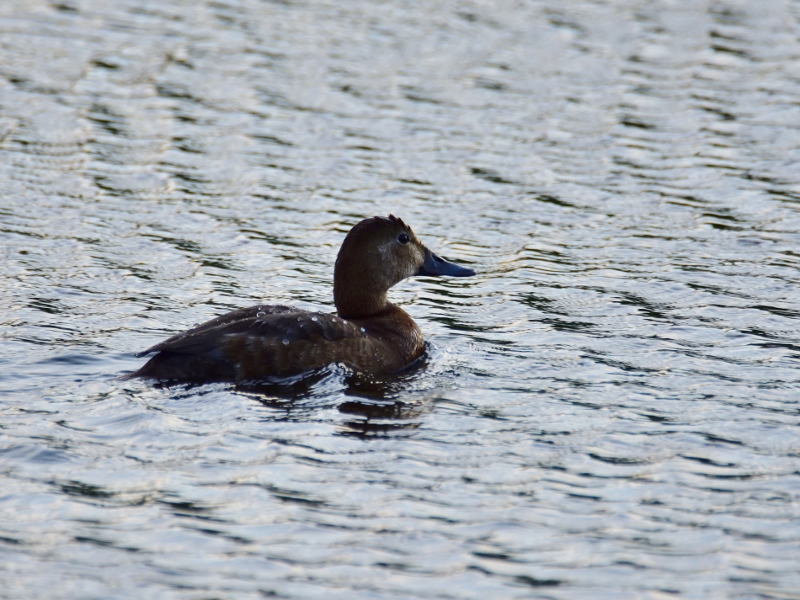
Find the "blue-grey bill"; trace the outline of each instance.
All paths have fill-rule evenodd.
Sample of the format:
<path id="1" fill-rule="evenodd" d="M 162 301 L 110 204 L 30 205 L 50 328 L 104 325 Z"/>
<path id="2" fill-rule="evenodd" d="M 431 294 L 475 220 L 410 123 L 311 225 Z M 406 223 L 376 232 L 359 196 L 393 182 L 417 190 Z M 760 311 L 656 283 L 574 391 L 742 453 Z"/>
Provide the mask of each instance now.
<path id="1" fill-rule="evenodd" d="M 476 272 L 471 269 L 446 261 L 426 248 L 424 262 L 416 274 L 419 276 L 443 276 L 464 277 L 476 275 Z"/>

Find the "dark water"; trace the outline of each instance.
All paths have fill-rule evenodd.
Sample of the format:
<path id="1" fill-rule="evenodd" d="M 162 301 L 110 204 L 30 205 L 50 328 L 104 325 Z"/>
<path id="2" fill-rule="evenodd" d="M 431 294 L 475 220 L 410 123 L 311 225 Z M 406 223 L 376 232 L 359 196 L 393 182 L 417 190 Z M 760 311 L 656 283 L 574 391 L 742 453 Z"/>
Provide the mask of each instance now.
<path id="1" fill-rule="evenodd" d="M 125 598 L 800 598 L 800 3 L 779 1 L 373 2 L 276 1 L 2 0 L 0 18 L 0 598 Z M 132 354 L 207 317 L 263 301 L 332 311 L 331 268 L 343 235 L 359 218 L 392 212 L 404 218 L 435 251 L 479 270 L 476 279 L 407 281 L 392 295 L 420 324 L 431 347 L 426 364 L 413 373 L 381 381 L 364 381 L 334 367 L 310 381 L 248 391 L 221 384 L 165 388 L 115 378 L 143 363 Z"/>

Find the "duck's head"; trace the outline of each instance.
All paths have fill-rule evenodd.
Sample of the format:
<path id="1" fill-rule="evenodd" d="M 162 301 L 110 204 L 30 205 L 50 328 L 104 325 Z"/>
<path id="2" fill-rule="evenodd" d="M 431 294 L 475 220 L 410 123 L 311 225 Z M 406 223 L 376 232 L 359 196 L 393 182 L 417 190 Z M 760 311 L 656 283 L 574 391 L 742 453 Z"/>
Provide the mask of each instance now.
<path id="1" fill-rule="evenodd" d="M 387 292 L 391 287 L 406 278 L 413 276 L 451 276 L 462 277 L 475 275 L 475 271 L 447 261 L 433 253 L 417 238 L 412 229 L 400 219 L 391 215 L 387 217 L 374 217 L 363 220 L 354 226 L 344 239 L 336 261 L 334 273 L 334 299 L 339 315 L 345 318 L 365 317 L 379 313 L 388 306 Z"/>

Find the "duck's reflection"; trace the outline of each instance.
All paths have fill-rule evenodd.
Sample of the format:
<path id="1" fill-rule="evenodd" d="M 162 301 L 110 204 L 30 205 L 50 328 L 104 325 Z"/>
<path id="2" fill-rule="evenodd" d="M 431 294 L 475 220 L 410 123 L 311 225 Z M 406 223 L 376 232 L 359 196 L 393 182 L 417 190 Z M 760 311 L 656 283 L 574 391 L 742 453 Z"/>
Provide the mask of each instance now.
<path id="1" fill-rule="evenodd" d="M 368 439 L 403 433 L 411 433 L 420 427 L 421 423 L 420 417 L 428 412 L 430 403 L 421 399 L 417 399 L 412 403 L 397 400 L 390 403 L 373 404 L 368 402 L 354 401 L 345 402 L 339 405 L 339 410 L 350 418 L 345 419 L 341 424 L 339 435 Z"/>
<path id="2" fill-rule="evenodd" d="M 320 400 L 326 407 L 331 406 L 326 400 L 337 398 L 336 406 L 345 419 L 341 421 L 339 434 L 367 439 L 416 430 L 420 425 L 420 418 L 431 409 L 427 395 L 413 392 L 415 382 L 428 366 L 427 354 L 410 367 L 397 374 L 380 376 L 359 374 L 341 366 L 326 367 L 294 378 L 271 379 L 237 384 L 237 390 L 255 399 L 266 407 L 281 410 L 287 419 L 294 420 L 311 408 L 320 409 Z M 341 401 L 342 392 L 347 399 Z"/>

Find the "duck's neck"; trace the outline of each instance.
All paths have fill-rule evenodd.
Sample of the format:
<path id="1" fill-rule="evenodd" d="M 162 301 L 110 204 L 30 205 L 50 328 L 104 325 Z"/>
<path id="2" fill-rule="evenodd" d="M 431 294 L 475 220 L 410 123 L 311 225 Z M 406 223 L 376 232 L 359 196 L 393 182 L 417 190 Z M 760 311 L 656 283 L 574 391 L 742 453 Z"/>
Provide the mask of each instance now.
<path id="1" fill-rule="evenodd" d="M 357 285 L 351 287 L 337 281 L 334 285 L 334 300 L 339 316 L 345 319 L 365 318 L 382 313 L 393 307 L 387 296 L 386 291 L 371 290 L 369 286 Z"/>

